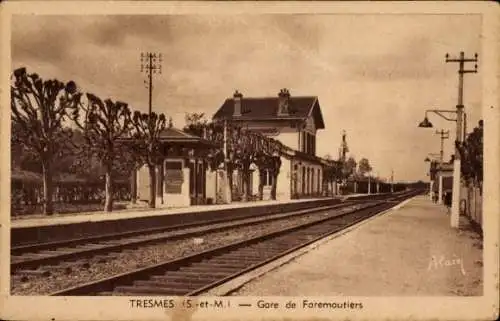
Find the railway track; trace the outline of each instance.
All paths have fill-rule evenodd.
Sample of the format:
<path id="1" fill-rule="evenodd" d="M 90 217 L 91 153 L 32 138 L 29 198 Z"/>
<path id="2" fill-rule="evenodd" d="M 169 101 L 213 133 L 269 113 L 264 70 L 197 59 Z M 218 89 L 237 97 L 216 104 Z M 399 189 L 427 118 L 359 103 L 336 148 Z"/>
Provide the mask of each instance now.
<path id="1" fill-rule="evenodd" d="M 274 221 L 309 215 L 318 212 L 341 209 L 351 206 L 355 206 L 361 201 L 349 201 L 333 205 L 295 211 L 288 213 L 238 217 L 230 221 L 224 220 L 211 220 L 172 226 L 121 233 L 111 234 L 71 240 L 14 247 L 11 250 L 11 274 L 19 273 L 24 274 L 40 274 L 46 272 L 37 269 L 42 266 L 48 266 L 49 269 L 53 269 L 62 262 L 75 261 L 87 258 L 106 255 L 121 251 L 162 242 L 202 236 L 210 233 L 219 232 L 245 226 L 262 224 Z"/>
<path id="2" fill-rule="evenodd" d="M 154 265 L 53 293 L 51 295 L 55 296 L 102 295 L 148 295 L 180 295 L 187 296 L 198 295 L 229 280 L 274 260 L 331 234 L 346 228 L 376 214 L 393 207 L 398 203 L 417 194 L 409 193 L 387 200 L 379 201 L 364 205 L 357 209 L 351 210 L 339 215 L 333 215 L 321 218 L 289 228 L 241 241 Z"/>

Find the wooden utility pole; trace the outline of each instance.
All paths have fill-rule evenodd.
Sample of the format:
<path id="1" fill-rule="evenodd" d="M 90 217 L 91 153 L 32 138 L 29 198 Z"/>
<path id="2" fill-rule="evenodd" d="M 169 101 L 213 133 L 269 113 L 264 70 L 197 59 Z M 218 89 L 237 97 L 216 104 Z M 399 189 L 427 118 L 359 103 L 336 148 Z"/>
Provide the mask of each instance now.
<path id="1" fill-rule="evenodd" d="M 148 77 L 148 82 L 144 84 L 146 84 L 149 90 L 149 102 L 148 109 L 150 115 L 152 112 L 152 104 L 153 74 L 161 74 L 162 62 L 162 57 L 161 53 L 145 52 L 147 53 L 141 53 L 141 72 L 145 72 Z"/>
<path id="2" fill-rule="evenodd" d="M 150 121 L 149 129 L 153 126 L 151 122 L 153 121 L 151 117 L 152 111 L 152 101 L 153 79 L 153 74 L 161 74 L 161 69 L 162 57 L 161 53 L 143 52 L 141 55 L 141 72 L 145 72 L 148 77 L 148 81 L 144 80 L 144 84 L 147 86 L 148 90 L 149 98 L 148 105 L 149 123 Z M 161 176 L 163 172 L 161 165 L 155 167 L 156 169 L 157 177 L 161 177 L 155 181 L 157 181 L 157 186 L 150 186 L 151 189 L 156 188 L 156 195 L 161 198 L 161 203 L 163 203 L 163 177 Z M 132 185 L 131 187 L 132 199 L 133 203 L 136 199 L 137 193 L 137 174 L 135 171 L 132 177 Z M 150 185 L 153 183 L 150 181 Z"/>
<path id="3" fill-rule="evenodd" d="M 456 120 L 457 124 L 456 133 L 456 139 L 454 159 L 453 189 L 452 194 L 451 223 L 451 227 L 459 228 L 460 187 L 461 165 L 460 153 L 458 149 L 463 140 L 463 135 L 464 135 L 462 123 L 464 119 L 463 90 L 463 75 L 467 73 L 477 73 L 477 67 L 478 57 L 477 52 L 474 56 L 474 58 L 466 58 L 463 50 L 460 54 L 459 58 L 449 58 L 449 54 L 446 54 L 445 58 L 446 63 L 450 62 L 459 63 L 459 68 L 458 73 L 459 77 L 458 92 L 458 103 L 456 107 L 456 112 L 457 116 Z M 475 62 L 475 70 L 465 70 L 464 67 L 466 62 Z"/>
<path id="4" fill-rule="evenodd" d="M 449 131 L 446 131 L 442 130 L 440 131 L 436 131 L 436 135 L 440 135 L 440 162 L 442 165 L 444 158 L 444 140 L 449 138 Z"/>
<path id="5" fill-rule="evenodd" d="M 394 170 L 391 169 L 391 193 L 395 192 L 394 191 Z"/>

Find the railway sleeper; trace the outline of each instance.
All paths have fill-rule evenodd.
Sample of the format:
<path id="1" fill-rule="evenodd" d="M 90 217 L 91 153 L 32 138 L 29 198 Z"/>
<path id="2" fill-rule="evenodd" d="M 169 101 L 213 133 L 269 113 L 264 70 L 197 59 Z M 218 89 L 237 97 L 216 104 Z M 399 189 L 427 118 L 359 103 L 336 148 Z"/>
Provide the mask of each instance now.
<path id="1" fill-rule="evenodd" d="M 248 250 L 236 253 L 240 256 L 255 257 L 260 257 L 263 255 L 267 255 L 273 253 L 279 253 L 283 252 L 283 249 L 265 249 L 258 251 Z"/>
<path id="2" fill-rule="evenodd" d="M 234 267 L 226 267 L 215 265 L 206 265 L 204 266 L 202 265 L 197 264 L 184 268 L 189 271 L 194 271 L 202 273 L 206 273 L 209 274 L 214 272 L 223 273 L 229 272 L 233 272 L 238 269 Z"/>
<path id="3" fill-rule="evenodd" d="M 277 243 L 273 242 L 269 242 L 268 244 L 261 244 L 247 249 L 249 250 L 259 252 L 263 251 L 276 250 L 280 250 L 283 248 L 288 246 L 289 242 L 281 242 Z"/>
<path id="4" fill-rule="evenodd" d="M 269 244 L 269 246 L 262 246 L 261 248 L 255 249 L 253 249 L 257 251 L 257 253 L 278 252 L 282 251 L 285 249 L 289 248 L 290 244 L 290 242 L 285 242 L 287 243 L 279 244 Z"/>
<path id="5" fill-rule="evenodd" d="M 231 257 L 232 256 L 222 256 L 220 257 L 212 258 L 199 262 L 201 263 L 210 262 L 208 263 L 213 263 L 232 264 L 239 265 L 246 264 L 246 263 L 241 261 L 240 259 Z"/>
<path id="6" fill-rule="evenodd" d="M 192 289 L 182 288 L 172 288 L 162 287 L 132 286 L 117 286 L 113 292 L 126 293 L 130 293 L 135 295 L 138 293 L 150 294 L 167 295 L 181 295 L 189 293 Z"/>
<path id="7" fill-rule="evenodd" d="M 192 266 L 188 266 L 190 267 L 185 267 L 181 268 L 180 272 L 185 273 L 195 273 L 203 275 L 216 276 L 224 277 L 225 276 L 234 272 L 234 269 L 219 269 L 215 271 L 212 269 L 207 268 L 203 268 L 203 267 L 199 268 Z"/>
<path id="8" fill-rule="evenodd" d="M 257 256 L 262 253 L 264 252 L 262 251 L 260 251 L 249 248 L 243 248 L 227 253 L 227 255 L 231 254 L 234 255 L 253 256 Z"/>
<path id="9" fill-rule="evenodd" d="M 198 272 L 193 272 L 186 270 L 185 269 L 187 268 L 182 268 L 185 270 L 180 271 L 180 270 L 170 272 L 166 272 L 165 275 L 167 276 L 188 277 L 196 278 L 200 279 L 210 277 L 223 277 L 227 275 L 227 273 L 220 273 L 212 272 L 208 274 L 202 274 Z"/>
<path id="10" fill-rule="evenodd" d="M 229 262 L 221 260 L 222 261 L 209 261 L 198 263 L 197 262 L 197 266 L 217 267 L 226 268 L 240 268 L 248 266 L 249 265 L 243 262 L 239 263 L 231 262 Z"/>
<path id="11" fill-rule="evenodd" d="M 241 262 L 247 262 L 260 261 L 265 256 L 263 255 L 254 256 L 238 255 L 230 255 L 232 256 L 227 256 L 232 259 L 236 259 L 240 261 Z M 225 256 L 224 258 L 221 259 L 225 259 Z"/>
<path id="12" fill-rule="evenodd" d="M 162 282 L 154 281 L 134 281 L 134 286 L 158 287 L 169 287 L 188 288 L 193 290 L 200 287 L 210 283 L 206 281 L 196 283 L 192 282 L 189 282 L 189 280 L 181 280 L 179 281 Z"/>
<path id="13" fill-rule="evenodd" d="M 149 279 L 153 281 L 164 282 L 179 282 L 182 280 L 183 276 L 179 275 L 167 275 L 169 274 L 162 276 L 153 276 Z M 190 276 L 189 281 L 193 283 L 200 282 L 204 282 L 204 283 L 208 282 L 212 282 L 215 280 L 219 279 L 219 277 L 213 276 L 200 276 L 198 277 L 191 277 Z"/>
<path id="14" fill-rule="evenodd" d="M 162 276 L 158 276 L 156 277 L 152 277 L 148 280 L 139 280 L 135 282 L 150 282 L 162 284 L 175 284 L 179 283 L 186 284 L 205 284 L 210 283 L 217 279 L 216 277 L 198 278 L 190 278 L 172 277 Z"/>
<path id="15" fill-rule="evenodd" d="M 220 265 L 225 266 L 227 265 L 228 266 L 240 269 L 245 269 L 261 261 L 256 261 L 258 260 L 251 262 L 243 262 L 241 261 L 236 264 L 232 263 L 229 263 L 226 261 L 206 262 L 207 265 L 211 265 L 215 264 L 218 266 Z"/>
<path id="16" fill-rule="evenodd" d="M 228 259 L 237 260 L 241 262 L 245 262 L 249 260 L 251 261 L 256 260 L 260 260 L 262 257 L 262 255 L 249 255 L 236 253 L 232 253 L 222 256 L 218 257 L 218 259 L 224 259 L 222 260 Z"/>

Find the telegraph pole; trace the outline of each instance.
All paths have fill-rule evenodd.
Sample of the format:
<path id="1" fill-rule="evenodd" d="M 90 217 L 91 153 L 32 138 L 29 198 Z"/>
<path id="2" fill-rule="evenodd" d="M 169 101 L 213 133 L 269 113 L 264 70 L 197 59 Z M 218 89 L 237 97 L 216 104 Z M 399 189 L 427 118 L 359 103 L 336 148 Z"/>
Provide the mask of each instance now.
<path id="1" fill-rule="evenodd" d="M 141 72 L 145 72 L 148 77 L 148 81 L 144 80 L 144 84 L 147 86 L 149 93 L 148 116 L 149 114 L 148 123 L 151 131 L 152 125 L 153 120 L 151 116 L 152 112 L 152 101 L 153 79 L 153 74 L 161 74 L 161 67 L 162 57 L 161 53 L 145 52 L 141 52 Z M 156 189 L 155 195 L 160 198 L 161 205 L 163 202 L 163 178 L 162 169 L 161 165 L 157 165 L 155 171 L 157 176 L 156 182 L 156 186 L 154 186 L 152 180 L 150 183 L 150 190 Z M 132 176 L 132 180 L 136 181 L 136 173 Z M 133 193 L 136 193 L 136 183 L 132 183 L 135 184 Z"/>
<path id="2" fill-rule="evenodd" d="M 230 184 L 231 180 L 229 178 L 230 175 L 228 166 L 229 166 L 228 144 L 228 130 L 227 119 L 224 119 L 223 124 L 223 143 L 224 165 L 224 170 L 226 183 L 224 193 L 225 191 L 225 202 L 227 203 L 231 203 L 232 201 L 232 187 Z"/>
<path id="3" fill-rule="evenodd" d="M 394 170 L 391 169 L 391 193 L 395 192 L 394 191 Z"/>
<path id="4" fill-rule="evenodd" d="M 346 154 L 349 151 L 346 139 L 346 132 L 344 129 L 342 132 L 342 139 L 341 146 L 339 149 L 339 160 L 342 167 L 341 169 L 342 177 L 341 185 L 347 185 L 347 174 L 345 171 Z M 341 189 L 336 186 L 337 191 L 335 192 L 340 195 L 340 190 Z"/>
<path id="5" fill-rule="evenodd" d="M 148 110 L 150 116 L 152 112 L 152 104 L 153 74 L 161 74 L 162 64 L 161 66 L 162 61 L 162 57 L 161 53 L 143 52 L 141 55 L 141 72 L 145 72 L 148 77 L 148 82 L 144 81 L 145 85 L 149 88 L 149 106 Z"/>
<path id="6" fill-rule="evenodd" d="M 451 220 L 451 226 L 457 228 L 459 227 L 460 188 L 461 164 L 460 153 L 458 148 L 462 142 L 462 137 L 464 133 L 462 128 L 462 124 L 464 116 L 463 93 L 463 75 L 467 73 L 477 73 L 477 67 L 478 57 L 477 52 L 474 56 L 474 58 L 466 58 L 463 50 L 460 54 L 459 58 L 449 58 L 448 52 L 445 57 L 446 63 L 450 62 L 459 63 L 459 68 L 458 73 L 459 77 L 458 92 L 458 103 L 456 107 L 457 119 L 456 142 L 455 146 L 454 163 L 453 186 L 452 197 Z M 465 70 L 464 67 L 466 62 L 475 62 L 475 70 Z"/>
<path id="7" fill-rule="evenodd" d="M 440 131 L 436 131 L 436 134 L 441 136 L 440 137 L 441 144 L 440 147 L 440 162 L 442 165 L 444 158 L 444 140 L 449 138 L 449 131 L 446 131 L 442 130 Z"/>

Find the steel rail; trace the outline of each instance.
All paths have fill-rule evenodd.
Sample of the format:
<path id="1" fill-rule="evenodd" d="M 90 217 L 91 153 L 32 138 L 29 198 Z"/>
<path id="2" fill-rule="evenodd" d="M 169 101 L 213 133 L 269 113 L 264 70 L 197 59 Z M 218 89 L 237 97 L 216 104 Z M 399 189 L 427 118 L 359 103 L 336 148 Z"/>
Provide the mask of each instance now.
<path id="1" fill-rule="evenodd" d="M 319 219 L 295 226 L 245 240 L 236 242 L 176 259 L 163 262 L 147 267 L 138 269 L 107 278 L 53 293 L 54 296 L 67 295 L 95 295 L 101 293 L 112 292 L 116 290 L 135 295 L 167 294 L 176 295 L 195 295 L 221 284 L 229 280 L 309 244 L 327 235 L 346 228 L 360 221 L 392 207 L 401 200 L 414 196 L 416 193 L 409 192 L 389 200 L 382 200 L 342 214 Z M 245 252 L 225 265 L 237 269 L 229 274 L 231 269 L 219 269 L 220 273 L 212 269 L 207 269 L 206 263 L 218 257 L 224 263 L 223 255 L 240 249 L 244 251 L 253 245 L 284 236 L 288 234 L 301 231 L 309 228 L 319 228 L 314 238 L 307 236 L 307 240 L 280 250 L 279 245 L 266 250 L 270 257 L 259 258 L 260 253 Z M 136 285 L 127 286 L 136 282 L 157 284 L 159 282 L 146 281 L 152 277 L 157 276 L 167 272 L 171 273 L 169 280 L 164 286 L 170 284 L 176 288 L 165 289 L 160 286 L 153 289 Z M 253 264 L 242 268 L 237 266 L 238 258 L 251 258 L 258 261 Z M 179 287 L 181 283 L 196 284 L 196 289 L 184 288 Z M 205 265 L 200 268 L 189 271 L 195 264 L 205 261 Z M 333 226 L 326 230 L 321 230 L 322 225 L 327 226 L 328 221 L 334 222 Z M 210 271 L 210 274 L 204 277 L 200 275 L 200 271 Z M 183 275 L 191 279 L 182 279 Z M 297 240 L 302 240 L 299 235 Z"/>

